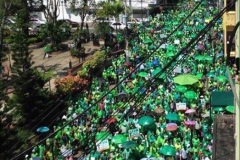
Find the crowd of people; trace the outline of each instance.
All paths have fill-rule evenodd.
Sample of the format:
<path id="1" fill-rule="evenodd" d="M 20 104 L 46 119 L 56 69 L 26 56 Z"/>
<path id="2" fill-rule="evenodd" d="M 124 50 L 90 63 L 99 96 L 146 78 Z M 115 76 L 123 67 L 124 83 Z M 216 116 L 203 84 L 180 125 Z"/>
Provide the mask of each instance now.
<path id="1" fill-rule="evenodd" d="M 76 102 L 71 101 L 66 114 L 62 117 L 61 124 L 56 125 L 51 132 L 56 132 L 54 138 L 48 138 L 45 143 L 35 147 L 30 154 L 26 156 L 26 159 L 37 157 L 51 160 L 56 159 L 73 159 L 73 154 L 79 151 L 83 151 L 82 159 L 99 159 L 103 160 L 108 159 L 116 160 L 165 159 L 181 159 L 208 160 L 212 159 L 213 135 L 213 119 L 215 114 L 232 114 L 231 106 L 223 106 L 211 111 L 210 100 L 211 93 L 217 91 L 230 91 L 231 87 L 228 81 L 223 50 L 223 43 L 222 20 L 218 21 L 213 28 L 204 35 L 199 38 L 197 44 L 188 48 L 187 52 L 177 58 L 173 68 L 166 68 L 173 57 L 183 48 L 187 46 L 191 39 L 196 37 L 201 30 L 209 23 L 218 12 L 218 10 L 203 1 L 191 15 L 172 36 L 167 36 L 177 27 L 199 2 L 193 2 L 188 6 L 180 7 L 180 9 L 163 14 L 158 14 L 154 17 L 149 17 L 149 25 L 136 24 L 134 30 L 136 37 L 132 37 L 130 42 L 129 49 L 132 52 L 127 63 L 125 54 L 111 60 L 113 65 L 104 69 L 101 77 L 95 77 L 90 90 L 79 97 Z M 232 78 L 234 75 L 233 69 L 230 70 Z M 111 81 L 113 81 L 117 84 L 114 88 Z M 162 44 L 163 39 L 167 40 L 166 43 Z M 88 109 L 84 115 L 80 114 Z M 63 130 L 61 126 L 65 126 Z"/>

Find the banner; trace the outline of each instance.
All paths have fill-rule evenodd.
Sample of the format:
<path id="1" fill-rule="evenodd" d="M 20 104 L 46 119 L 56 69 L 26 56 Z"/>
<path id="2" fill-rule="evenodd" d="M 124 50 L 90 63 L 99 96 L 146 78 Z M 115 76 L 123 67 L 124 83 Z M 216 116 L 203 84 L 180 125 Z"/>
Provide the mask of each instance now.
<path id="1" fill-rule="evenodd" d="M 99 152 L 103 152 L 101 151 L 108 150 L 110 148 L 108 139 L 107 139 L 100 141 L 96 143 L 98 153 Z"/>
<path id="2" fill-rule="evenodd" d="M 176 109 L 179 110 L 186 110 L 187 108 L 186 103 L 176 103 Z"/>
<path id="3" fill-rule="evenodd" d="M 129 137 L 131 138 L 140 136 L 140 133 L 139 128 L 134 128 L 136 129 L 132 129 L 128 131 L 129 133 Z"/>

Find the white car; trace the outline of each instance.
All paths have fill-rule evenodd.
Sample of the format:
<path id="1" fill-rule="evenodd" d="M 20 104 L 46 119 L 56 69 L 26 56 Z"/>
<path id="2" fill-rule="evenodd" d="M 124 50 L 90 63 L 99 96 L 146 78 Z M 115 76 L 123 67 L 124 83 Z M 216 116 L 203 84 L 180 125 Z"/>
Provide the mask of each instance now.
<path id="1" fill-rule="evenodd" d="M 37 29 L 44 25 L 45 25 L 46 22 L 38 19 L 39 18 L 31 18 L 29 21 L 31 26 L 29 27 L 33 29 Z"/>
<path id="2" fill-rule="evenodd" d="M 127 27 L 126 26 L 124 23 L 118 22 L 112 22 L 110 25 L 111 28 L 115 30 L 117 29 L 118 30 L 123 30 Z"/>

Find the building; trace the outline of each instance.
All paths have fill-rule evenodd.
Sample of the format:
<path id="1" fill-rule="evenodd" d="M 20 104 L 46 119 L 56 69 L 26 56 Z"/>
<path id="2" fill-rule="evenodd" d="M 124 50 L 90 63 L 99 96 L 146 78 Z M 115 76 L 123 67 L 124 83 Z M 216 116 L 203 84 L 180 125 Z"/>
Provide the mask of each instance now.
<path id="1" fill-rule="evenodd" d="M 223 18 L 223 24 L 224 40 L 224 55 L 227 56 L 228 47 L 227 47 L 229 43 L 230 38 L 236 24 L 236 10 L 235 6 L 237 6 L 236 4 L 234 5 L 224 13 Z M 233 43 L 231 48 L 230 57 L 235 57 L 235 40 L 234 38 Z M 232 0 L 224 0 L 224 7 L 226 7 L 231 1 Z"/>

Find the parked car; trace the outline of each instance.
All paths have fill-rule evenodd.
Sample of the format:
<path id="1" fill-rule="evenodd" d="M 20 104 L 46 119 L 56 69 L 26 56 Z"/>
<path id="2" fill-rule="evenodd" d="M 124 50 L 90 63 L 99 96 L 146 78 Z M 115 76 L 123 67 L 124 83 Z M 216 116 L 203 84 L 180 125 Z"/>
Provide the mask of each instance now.
<path id="1" fill-rule="evenodd" d="M 102 22 L 109 23 L 115 22 L 115 18 L 109 18 L 98 17 L 92 21 L 98 23 L 104 23 Z"/>
<path id="2" fill-rule="evenodd" d="M 74 28 L 79 26 L 80 25 L 76 22 L 74 22 L 68 19 L 62 19 L 57 21 L 61 23 L 66 23 L 70 25 L 70 26 Z"/>
<path id="3" fill-rule="evenodd" d="M 127 27 L 126 26 L 124 23 L 118 22 L 112 22 L 110 25 L 110 26 L 113 30 L 117 30 L 115 29 L 119 30 L 123 30 Z"/>
<path id="4" fill-rule="evenodd" d="M 37 18 L 31 18 L 29 21 L 30 25 L 29 29 L 30 28 L 33 30 L 37 30 L 43 26 L 44 26 L 46 22 L 41 20 Z"/>

